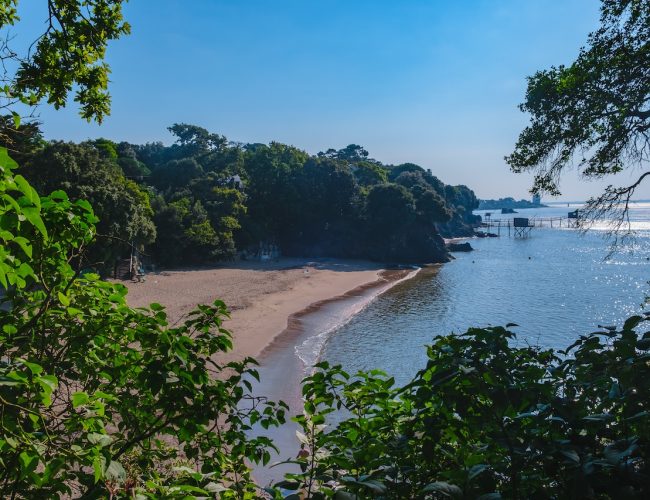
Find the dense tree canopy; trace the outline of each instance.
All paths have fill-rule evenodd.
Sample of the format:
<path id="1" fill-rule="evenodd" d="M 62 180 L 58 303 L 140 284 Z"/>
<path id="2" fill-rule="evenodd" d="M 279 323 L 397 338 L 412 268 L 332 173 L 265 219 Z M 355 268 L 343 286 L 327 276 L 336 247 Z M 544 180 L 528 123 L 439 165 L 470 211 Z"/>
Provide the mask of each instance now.
<path id="1" fill-rule="evenodd" d="M 100 219 L 98 227 L 101 243 L 92 254 L 96 262 L 110 264 L 121 257 L 128 257 L 132 244 L 156 263 L 166 266 L 207 263 L 234 258 L 239 251 L 257 252 L 262 246 L 275 245 L 286 255 L 347 257 L 414 262 L 439 262 L 448 258 L 441 236 L 470 235 L 476 220 L 472 213 L 478 202 L 473 192 L 463 186 L 449 186 L 415 164 L 385 165 L 368 158 L 368 152 L 356 145 L 311 156 L 298 148 L 280 143 L 241 145 L 197 126 L 177 123 L 168 129 L 176 136 L 176 142 L 168 147 L 158 143 L 139 145 L 100 139 L 79 144 L 44 142 L 36 126 L 29 123 L 13 129 L 11 117 L 6 118 L 8 141 L 24 163 L 23 174 L 42 192 L 64 189 L 72 199 L 87 199 L 92 203 Z"/>
<path id="2" fill-rule="evenodd" d="M 582 175 L 589 178 L 599 178 L 637 167 L 642 168 L 637 182 L 625 187 L 608 187 L 603 195 L 590 201 L 588 208 L 590 217 L 600 217 L 608 213 L 627 210 L 627 205 L 640 183 L 650 172 L 647 171 L 650 149 L 650 3 L 642 0 L 603 0 L 601 8 L 601 27 L 590 35 L 586 46 L 572 64 L 541 71 L 529 78 L 525 101 L 520 108 L 531 115 L 531 123 L 521 134 L 513 153 L 505 158 L 515 172 L 533 171 L 535 176 L 532 192 L 537 193 L 545 192 L 555 195 L 560 194 L 559 181 L 562 171 L 576 163 Z"/>
<path id="3" fill-rule="evenodd" d="M 59 190 L 64 190 L 73 200 L 88 200 L 99 214 L 97 244 L 87 256 L 88 260 L 86 264 L 103 270 L 112 268 L 114 257 L 130 250 L 133 244 L 137 249 L 153 242 L 156 237 L 156 229 L 152 220 L 153 214 L 147 192 L 135 183 L 124 176 L 119 164 L 115 145 L 109 141 L 99 140 L 78 144 L 55 142 L 48 143 L 25 158 L 21 171 L 40 192 L 50 193 Z"/>
<path id="4" fill-rule="evenodd" d="M 256 491 L 250 480 L 249 462 L 268 461 L 268 439 L 246 437 L 245 432 L 256 420 L 266 426 L 283 420 L 283 410 L 265 404 L 262 408 L 239 383 L 244 375 L 254 376 L 247 362 L 220 366 L 212 356 L 230 348 L 229 334 L 220 327 L 226 305 L 203 306 L 181 327 L 169 328 L 162 306 L 137 311 L 125 305 L 126 288 L 101 281 L 97 275 L 81 276 L 88 248 L 105 246 L 95 244 L 97 219 L 86 199 L 71 200 L 59 187 L 67 187 L 75 198 L 90 198 L 99 208 L 106 233 L 147 242 L 154 236 L 147 194 L 122 174 L 123 158 L 137 161 L 132 149 L 103 140 L 80 144 L 44 143 L 35 124 L 8 127 L 9 118 L 3 119 L 3 139 L 27 165 L 23 171 L 53 194 L 42 198 L 23 177 L 12 172 L 17 166 L 4 148 L 0 148 L 0 286 L 0 353 L 0 496 L 8 498 L 115 497 L 165 498 L 215 494 L 225 497 L 252 497 Z M 43 97 L 62 106 L 73 82 L 78 84 L 83 116 L 101 118 L 108 108 L 105 65 L 92 66 L 103 57 L 103 48 L 120 16 L 121 1 L 80 1 L 48 0 L 51 26 L 21 70 L 17 97 L 32 103 Z M 3 27 L 15 20 L 14 0 L 0 3 L 0 22 Z M 214 422 L 227 423 L 227 432 L 222 434 Z M 216 376 L 225 368 L 228 376 Z"/>

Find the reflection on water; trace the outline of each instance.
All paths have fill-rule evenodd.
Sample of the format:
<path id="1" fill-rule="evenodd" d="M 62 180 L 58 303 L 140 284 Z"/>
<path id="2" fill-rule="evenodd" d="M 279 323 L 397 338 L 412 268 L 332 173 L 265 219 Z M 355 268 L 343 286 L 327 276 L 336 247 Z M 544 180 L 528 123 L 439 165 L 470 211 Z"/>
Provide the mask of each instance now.
<path id="1" fill-rule="evenodd" d="M 646 295 L 650 293 L 648 285 L 650 266 L 650 232 L 640 232 L 635 243 L 624 248 L 607 261 L 608 243 L 596 232 L 582 236 L 571 229 L 536 228 L 529 239 L 518 239 L 505 237 L 471 240 L 474 252 L 456 255 L 457 259 L 448 264 L 423 270 L 414 278 L 398 285 L 378 298 L 350 321 L 330 335 L 322 353 L 322 359 L 341 364 L 349 370 L 380 368 L 395 376 L 398 383 L 405 383 L 425 363 L 424 347 L 435 335 L 464 331 L 471 326 L 502 325 L 512 322 L 521 325 L 515 329 L 519 341 L 555 348 L 565 348 L 577 335 L 590 332 L 600 324 L 620 323 L 625 317 L 639 311 Z M 521 210 L 519 216 L 542 217 L 567 215 L 565 206 L 534 210 Z M 635 221 L 650 221 L 650 204 L 636 206 L 632 216 Z"/>

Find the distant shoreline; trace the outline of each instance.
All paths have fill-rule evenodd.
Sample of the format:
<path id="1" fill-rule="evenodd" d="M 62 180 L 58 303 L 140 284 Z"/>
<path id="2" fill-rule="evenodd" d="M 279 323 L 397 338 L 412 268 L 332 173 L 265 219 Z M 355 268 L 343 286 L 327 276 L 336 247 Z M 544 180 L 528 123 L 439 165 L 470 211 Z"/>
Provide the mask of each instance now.
<path id="1" fill-rule="evenodd" d="M 533 203 L 524 199 L 520 200 L 515 200 L 511 198 L 505 198 L 507 199 L 492 200 L 494 199 L 486 200 L 480 200 L 478 208 L 475 210 L 506 210 L 511 209 L 515 210 L 537 208 L 548 208 L 548 205 L 540 203 Z"/>

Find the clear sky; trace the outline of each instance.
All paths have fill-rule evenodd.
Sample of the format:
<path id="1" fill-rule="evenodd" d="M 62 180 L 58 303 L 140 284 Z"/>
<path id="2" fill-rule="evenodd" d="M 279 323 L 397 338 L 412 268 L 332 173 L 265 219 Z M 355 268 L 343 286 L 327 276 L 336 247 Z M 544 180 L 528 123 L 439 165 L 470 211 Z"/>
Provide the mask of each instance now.
<path id="1" fill-rule="evenodd" d="M 528 118 L 516 108 L 525 95 L 526 76 L 549 66 L 572 62 L 590 31 L 598 27 L 598 0 L 274 0 L 130 0 L 124 14 L 132 26 L 132 35 L 110 44 L 108 60 L 112 67 L 112 114 L 101 127 L 81 121 L 74 106 L 58 112 L 42 106 L 40 113 L 46 138 L 72 140 L 101 137 L 138 143 L 173 140 L 165 128 L 178 121 L 196 124 L 240 142 L 284 141 L 313 153 L 354 143 L 363 145 L 375 159 L 388 163 L 414 162 L 430 169 L 446 183 L 468 185 L 481 197 L 528 197 L 529 176 L 511 174 L 502 157 L 509 153 Z M 601 190 L 603 183 L 583 183 L 574 174 L 563 181 L 564 199 L 582 199 Z M 23 0 L 21 14 L 31 30 L 45 15 L 45 1 Z"/>

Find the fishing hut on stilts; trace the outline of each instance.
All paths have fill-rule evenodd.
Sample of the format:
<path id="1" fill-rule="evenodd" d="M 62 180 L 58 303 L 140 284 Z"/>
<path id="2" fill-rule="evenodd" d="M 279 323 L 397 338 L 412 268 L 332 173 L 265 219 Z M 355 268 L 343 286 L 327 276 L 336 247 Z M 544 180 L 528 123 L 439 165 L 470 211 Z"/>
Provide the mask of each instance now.
<path id="1" fill-rule="evenodd" d="M 578 210 L 569 213 L 567 217 L 539 217 L 533 218 L 515 217 L 511 219 L 493 219 L 489 212 L 484 215 L 484 219 L 481 225 L 491 236 L 501 236 L 502 231 L 509 237 L 513 236 L 516 238 L 526 238 L 530 237 L 532 230 L 536 228 L 548 227 L 552 228 L 557 227 L 577 228 L 580 215 Z"/>

